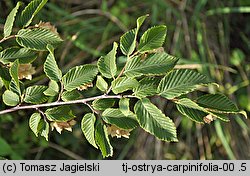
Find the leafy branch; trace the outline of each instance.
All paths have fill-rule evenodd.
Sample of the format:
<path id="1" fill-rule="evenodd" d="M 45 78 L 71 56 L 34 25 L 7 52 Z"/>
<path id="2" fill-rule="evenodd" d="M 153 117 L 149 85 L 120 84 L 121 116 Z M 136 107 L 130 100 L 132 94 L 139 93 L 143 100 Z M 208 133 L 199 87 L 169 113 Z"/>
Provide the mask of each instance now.
<path id="1" fill-rule="evenodd" d="M 81 120 L 81 129 L 87 141 L 94 147 L 101 150 L 103 157 L 113 156 L 113 148 L 109 139 L 109 135 L 119 138 L 124 137 L 129 138 L 130 132 L 139 127 L 163 141 L 178 142 L 176 127 L 171 117 L 167 117 L 159 108 L 150 101 L 151 96 L 160 96 L 171 101 L 182 115 L 197 123 L 208 124 L 217 119 L 224 121 L 229 121 L 228 114 L 243 114 L 246 118 L 246 113 L 239 110 L 235 104 L 223 94 L 202 94 L 194 99 L 187 98 L 187 94 L 197 90 L 202 86 L 206 86 L 212 83 L 205 75 L 189 69 L 177 69 L 176 65 L 179 59 L 165 52 L 163 46 L 166 37 L 167 27 L 163 25 L 155 26 L 148 29 L 139 37 L 140 29 L 148 15 L 140 16 L 136 22 L 136 28 L 130 30 L 121 36 L 119 44 L 114 42 L 112 50 L 104 56 L 99 58 L 97 64 L 87 64 L 76 66 L 63 73 L 58 65 L 54 51 L 63 41 L 54 26 L 47 22 L 41 22 L 33 26 L 30 26 L 34 17 L 48 1 L 46 0 L 32 0 L 21 13 L 17 13 L 21 3 L 17 3 L 16 7 L 12 10 L 6 20 L 4 28 L 4 37 L 0 43 L 12 38 L 16 39 L 16 46 L 4 48 L 0 53 L 0 95 L 2 100 L 1 107 L 13 107 L 0 110 L 0 115 L 20 110 L 35 109 L 29 120 L 29 126 L 36 136 L 44 136 L 48 141 L 50 132 L 55 129 L 61 134 L 62 130 L 72 131 L 72 127 L 77 123 L 73 110 L 67 105 L 83 104 L 89 107 L 91 112 L 85 113 Z M 48 53 L 43 66 L 44 72 L 49 81 L 47 85 L 34 85 L 27 87 L 22 83 L 27 79 L 32 79 L 35 69 L 32 64 L 38 56 L 38 52 L 44 52 Z M 117 65 L 119 49 L 126 58 L 126 62 L 119 73 Z M 19 21 L 21 28 L 16 34 L 11 35 L 16 14 L 20 14 Z M 97 96 L 82 98 L 80 92 L 93 87 Z"/>
<path id="2" fill-rule="evenodd" d="M 39 104 L 33 105 L 22 105 L 24 106 L 19 105 L 15 107 L 8 109 L 0 111 L 0 115 L 1 115 L 12 112 L 20 110 L 30 109 L 34 109 L 48 107 L 59 106 L 63 105 L 78 104 L 86 104 L 87 102 L 96 100 L 101 99 L 112 99 L 131 98 L 135 98 L 135 96 L 129 95 L 99 95 L 101 96 L 97 96 L 83 99 L 68 101 L 64 102 L 62 101 L 50 103 Z"/>

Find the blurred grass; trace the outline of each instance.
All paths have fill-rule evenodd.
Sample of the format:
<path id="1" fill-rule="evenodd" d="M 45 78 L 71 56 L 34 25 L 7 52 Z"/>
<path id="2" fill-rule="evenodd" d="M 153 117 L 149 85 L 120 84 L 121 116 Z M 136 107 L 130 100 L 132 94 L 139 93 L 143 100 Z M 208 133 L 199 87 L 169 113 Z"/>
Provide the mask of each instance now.
<path id="1" fill-rule="evenodd" d="M 136 18 L 145 14 L 150 14 L 150 17 L 142 27 L 142 30 L 153 25 L 166 24 L 168 28 L 168 33 L 165 47 L 166 51 L 181 58 L 179 67 L 187 66 L 200 71 L 209 76 L 210 79 L 218 83 L 219 87 L 211 86 L 191 96 L 201 95 L 203 91 L 213 92 L 218 91 L 226 94 L 238 104 L 239 108 L 246 110 L 249 116 L 250 106 L 250 88 L 249 84 L 250 72 L 250 26 L 248 22 L 250 18 L 250 0 L 198 0 L 141 0 L 137 1 L 127 0 L 94 0 L 90 1 L 82 0 L 63 1 L 59 0 L 50 0 L 49 2 L 36 19 L 49 21 L 57 27 L 65 42 L 56 52 L 60 66 L 64 73 L 73 66 L 87 63 L 96 62 L 97 58 L 110 50 L 114 41 L 119 41 L 119 37 L 128 29 L 134 28 Z M 115 150 L 113 159 L 250 159 L 250 120 L 237 116 L 230 116 L 230 124 L 218 121 L 214 122 L 209 125 L 198 125 L 181 116 L 171 104 L 163 99 L 155 98 L 153 100 L 169 117 L 173 118 L 178 128 L 179 143 L 167 143 L 159 141 L 152 136 L 139 129 L 133 132 L 129 140 L 125 139 L 111 139 Z M 88 144 L 81 133 L 79 125 L 74 128 L 73 134 L 66 132 L 61 135 L 53 132 L 50 138 L 52 143 L 48 143 L 42 139 L 37 139 L 28 128 L 27 120 L 31 112 L 21 112 L 15 114 L 7 115 L 0 119 L 0 135 L 11 148 L 14 154 L 6 154 L 3 158 L 44 159 L 75 159 L 79 158 L 92 159 L 102 159 L 100 153 Z M 0 3 L 0 28 L 2 32 L 5 18 L 17 1 L 3 0 Z M 88 110 L 83 106 L 77 106 L 74 110 L 80 120 L 82 116 Z M 37 76 L 42 74 L 43 55 L 36 65 L 37 69 Z M 83 96 L 91 96 L 96 90 L 86 92 Z M 40 84 L 46 82 L 42 76 L 38 78 Z M 14 135 L 18 129 L 20 135 Z"/>

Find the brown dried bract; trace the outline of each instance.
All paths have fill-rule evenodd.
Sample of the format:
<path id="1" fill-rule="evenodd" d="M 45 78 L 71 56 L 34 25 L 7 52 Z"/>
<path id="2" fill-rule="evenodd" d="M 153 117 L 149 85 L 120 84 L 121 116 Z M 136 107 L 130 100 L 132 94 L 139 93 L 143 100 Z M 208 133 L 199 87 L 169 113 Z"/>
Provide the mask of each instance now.
<path id="1" fill-rule="evenodd" d="M 204 122 L 209 124 L 214 120 L 212 115 L 210 114 L 208 115 L 204 117 L 203 116 L 203 120 Z"/>
<path id="2" fill-rule="evenodd" d="M 89 83 L 82 85 L 77 88 L 79 91 L 82 91 L 89 88 L 89 87 L 93 87 L 93 84 L 92 83 Z"/>
<path id="3" fill-rule="evenodd" d="M 54 128 L 58 131 L 57 132 L 61 134 L 62 130 L 64 129 L 68 131 L 72 132 L 72 125 L 73 127 L 76 123 L 76 121 L 74 120 L 69 120 L 71 121 L 63 122 L 51 122 L 51 125 L 50 123 L 53 132 Z"/>
<path id="4" fill-rule="evenodd" d="M 26 78 L 24 79 L 28 79 L 31 80 L 32 78 L 32 76 L 35 72 L 35 68 L 31 65 L 33 64 L 20 64 L 18 70 L 18 79 L 21 79 L 19 80 Z"/>
<path id="5" fill-rule="evenodd" d="M 111 125 L 107 127 L 108 134 L 112 136 L 113 137 L 121 138 L 122 137 L 129 138 L 130 134 L 130 131 L 132 130 L 127 130 L 121 129 L 113 125 Z"/>

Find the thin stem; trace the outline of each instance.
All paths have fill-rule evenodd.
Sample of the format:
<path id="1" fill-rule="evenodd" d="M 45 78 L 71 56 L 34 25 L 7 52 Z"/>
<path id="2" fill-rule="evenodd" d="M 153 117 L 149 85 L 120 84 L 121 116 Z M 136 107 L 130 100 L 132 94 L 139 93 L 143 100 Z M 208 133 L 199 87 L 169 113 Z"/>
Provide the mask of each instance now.
<path id="1" fill-rule="evenodd" d="M 83 99 L 78 100 L 74 100 L 65 102 L 59 101 L 61 102 L 55 102 L 42 104 L 32 105 L 18 106 L 8 109 L 1 111 L 0 110 L 0 115 L 16 111 L 20 110 L 29 109 L 34 109 L 46 107 L 58 106 L 63 105 L 78 104 L 82 103 L 85 104 L 87 102 L 92 101 L 98 99 L 113 99 L 111 98 L 121 99 L 122 97 L 135 98 L 137 97 L 130 95 L 121 96 L 123 95 L 99 95 L 101 96 L 97 96 Z"/>
<path id="2" fill-rule="evenodd" d="M 84 104 L 88 106 L 91 110 L 93 113 L 98 114 L 98 113 L 89 103 L 85 102 Z"/>
<path id="3" fill-rule="evenodd" d="M 0 40 L 0 44 L 1 43 L 9 39 L 14 38 L 17 36 L 15 35 L 10 35 L 12 36 L 5 37 Z"/>
<path id="4" fill-rule="evenodd" d="M 64 88 L 62 81 L 60 81 L 60 86 L 61 84 L 60 91 L 60 92 L 58 96 L 57 102 L 59 102 L 61 98 Z"/>
<path id="5" fill-rule="evenodd" d="M 116 80 L 122 76 L 124 72 L 127 65 L 129 59 L 133 58 L 134 56 L 138 54 L 138 52 L 136 52 L 130 56 L 127 56 L 127 61 L 119 74 L 114 80 Z M 109 94 L 112 89 L 112 86 L 110 86 L 106 93 L 107 94 Z"/>

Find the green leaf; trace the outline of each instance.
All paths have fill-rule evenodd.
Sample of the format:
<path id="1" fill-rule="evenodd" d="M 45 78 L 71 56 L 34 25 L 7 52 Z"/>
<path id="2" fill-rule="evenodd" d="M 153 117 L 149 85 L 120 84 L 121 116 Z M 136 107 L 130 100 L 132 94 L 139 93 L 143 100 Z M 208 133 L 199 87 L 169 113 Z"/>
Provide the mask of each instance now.
<path id="1" fill-rule="evenodd" d="M 15 93 L 9 90 L 6 90 L 3 94 L 3 101 L 6 105 L 11 106 L 16 106 L 19 102 L 20 101 L 19 96 Z"/>
<path id="2" fill-rule="evenodd" d="M 61 99 L 66 102 L 67 101 L 76 100 L 80 98 L 81 96 L 81 95 L 77 90 L 73 90 L 71 91 L 66 91 L 62 93 Z"/>
<path id="3" fill-rule="evenodd" d="M 152 134 L 161 140 L 168 141 L 178 141 L 177 139 L 176 128 L 173 122 L 170 118 L 165 116 L 155 105 L 151 103 L 149 99 L 145 98 L 143 98 L 136 103 L 134 108 L 136 115 L 136 117 L 141 127 L 146 131 Z"/>
<path id="4" fill-rule="evenodd" d="M 33 50 L 44 51 L 46 50 L 46 46 L 49 44 L 55 47 L 60 43 L 62 42 L 62 40 L 58 35 L 47 29 L 41 28 L 35 28 L 31 29 L 23 29 L 18 31 L 16 39 L 17 43 L 22 46 Z"/>
<path id="5" fill-rule="evenodd" d="M 12 48 L 8 48 L 1 52 L 0 53 L 0 62 L 2 62 L 4 64 L 10 64 L 8 63 L 13 62 L 18 59 L 20 64 L 30 63 L 34 61 L 37 57 L 37 53 L 36 52 L 31 50 L 27 48 L 26 48 L 10 47 Z"/>
<path id="6" fill-rule="evenodd" d="M 47 77 L 49 77 L 50 80 L 57 81 L 61 80 L 62 76 L 62 73 L 57 64 L 54 56 L 54 49 L 51 45 L 47 45 L 47 50 L 48 48 L 49 53 L 46 60 L 44 64 L 44 71 Z"/>
<path id="7" fill-rule="evenodd" d="M 59 91 L 59 87 L 56 81 L 51 81 L 49 82 L 49 86 L 43 93 L 47 96 L 53 96 L 51 97 L 58 95 Z"/>
<path id="8" fill-rule="evenodd" d="M 136 79 L 125 77 L 121 77 L 117 79 L 112 81 L 111 85 L 112 87 L 112 91 L 116 94 L 129 90 L 133 90 L 132 89 L 137 87 L 139 84 L 139 83 Z"/>
<path id="9" fill-rule="evenodd" d="M 9 84 L 11 80 L 11 77 L 9 73 L 9 69 L 8 69 L 4 67 L 1 67 L 0 65 L 0 75 L 3 82 L 7 90 L 9 88 Z"/>
<path id="10" fill-rule="evenodd" d="M 41 136 L 43 136 L 48 142 L 48 138 L 49 136 L 48 137 L 49 133 L 49 123 L 45 121 L 41 121 L 42 123 Z"/>
<path id="11" fill-rule="evenodd" d="M 136 45 L 136 29 L 131 29 L 133 30 L 130 30 L 121 36 L 120 41 L 120 48 L 123 54 L 126 55 L 131 55 L 135 49 Z"/>
<path id="12" fill-rule="evenodd" d="M 20 22 L 21 22 L 23 27 L 28 27 L 29 25 L 32 21 L 34 17 L 42 8 L 47 2 L 49 0 L 34 0 L 32 1 L 27 5 L 23 11 L 22 10 L 21 17 Z"/>
<path id="13" fill-rule="evenodd" d="M 164 52 L 160 53 L 156 53 L 149 55 L 146 59 L 142 60 L 141 57 L 136 57 L 129 60 L 125 69 L 124 74 L 129 77 L 138 77 L 144 75 L 160 75 L 165 74 L 174 68 L 178 60 L 179 59 L 175 57 L 168 54 Z"/>
<path id="14" fill-rule="evenodd" d="M 108 136 L 108 134 L 106 126 L 100 123 L 99 122 L 96 126 L 95 133 L 95 137 L 96 143 L 99 147 L 102 153 L 102 156 L 105 157 L 112 156 L 113 154 L 113 148 L 110 143 Z"/>
<path id="15" fill-rule="evenodd" d="M 208 94 L 206 95 L 200 96 L 197 100 L 197 104 L 212 111 L 219 112 L 223 112 L 227 113 L 234 112 L 239 112 L 239 110 L 236 106 L 229 98 L 224 95 L 220 94 Z"/>
<path id="16" fill-rule="evenodd" d="M 45 114 L 48 120 L 52 121 L 61 122 L 66 122 L 75 118 L 75 116 L 72 111 L 68 106 L 58 106 L 60 107 L 56 107 L 48 109 L 45 112 Z"/>
<path id="17" fill-rule="evenodd" d="M 95 142 L 95 131 L 94 127 L 96 119 L 95 115 L 92 113 L 87 113 L 87 115 L 86 113 L 82 119 L 81 123 L 81 127 L 82 131 L 86 138 L 89 143 L 96 148 L 98 148 L 98 147 Z"/>
<path id="18" fill-rule="evenodd" d="M 87 65 L 77 66 L 71 69 L 63 76 L 62 80 L 64 87 L 67 91 L 69 91 L 73 90 L 82 85 L 84 85 L 92 82 L 96 76 L 98 72 L 97 66 L 91 65 L 85 64 Z"/>
<path id="19" fill-rule="evenodd" d="M 160 79 L 159 78 L 151 77 L 146 77 L 139 81 L 139 86 L 134 89 L 133 90 L 134 93 L 132 94 L 140 98 L 149 96 L 153 96 L 153 95 L 157 94 L 157 88 L 160 81 Z"/>
<path id="20" fill-rule="evenodd" d="M 200 123 L 204 123 L 203 118 L 209 114 L 209 112 L 204 109 L 205 108 L 199 106 L 198 104 L 187 98 L 183 98 L 175 102 L 177 104 L 176 106 L 179 112 L 185 116 L 196 122 Z"/>
<path id="21" fill-rule="evenodd" d="M 8 37 L 11 34 L 15 19 L 15 17 L 17 13 L 19 8 L 22 4 L 22 2 L 18 2 L 15 7 L 10 13 L 7 17 L 4 27 L 4 38 Z"/>
<path id="22" fill-rule="evenodd" d="M 24 102 L 28 103 L 37 104 L 43 103 L 47 101 L 48 99 L 48 97 L 43 94 L 45 93 L 43 93 L 47 88 L 47 86 L 42 86 L 34 85 L 36 86 L 31 86 L 26 89 L 25 98 L 24 97 Z"/>
<path id="23" fill-rule="evenodd" d="M 17 86 L 18 88 L 19 86 L 18 71 L 19 66 L 19 62 L 20 61 L 16 60 L 15 61 L 11 66 L 9 71 L 11 76 L 15 82 L 15 83 Z"/>
<path id="24" fill-rule="evenodd" d="M 129 114 L 131 115 L 126 116 L 123 114 L 121 110 L 112 108 L 107 108 L 102 114 L 102 119 L 107 123 L 117 126 L 118 128 L 125 129 L 133 129 L 138 126 L 137 120 L 135 119 L 135 115 L 132 113 Z"/>
<path id="25" fill-rule="evenodd" d="M 137 19 L 137 34 L 141 26 L 145 20 L 149 15 L 150 14 L 145 14 L 147 15 L 141 16 Z"/>
<path id="26" fill-rule="evenodd" d="M 41 119 L 41 117 L 40 113 L 33 113 L 30 118 L 29 121 L 29 126 L 36 136 L 37 138 L 39 133 L 39 129 L 38 126 L 39 128 L 39 123 Z"/>
<path id="27" fill-rule="evenodd" d="M 135 49 L 136 45 L 136 40 L 138 32 L 141 26 L 148 15 L 146 15 L 139 17 L 137 20 L 137 28 L 135 29 L 130 30 L 121 36 L 120 41 L 120 48 L 122 52 L 124 55 L 128 55 L 128 56 L 132 54 Z"/>
<path id="28" fill-rule="evenodd" d="M 104 110 L 108 108 L 113 107 L 115 103 L 115 99 L 97 99 L 93 101 L 92 104 L 93 108 L 96 110 Z"/>
<path id="29" fill-rule="evenodd" d="M 114 42 L 113 47 L 113 49 L 105 56 L 101 57 L 98 61 L 97 65 L 100 72 L 104 77 L 109 78 L 114 78 L 116 74 L 117 70 L 116 62 L 116 58 L 117 48 L 118 46 L 116 42 Z"/>
<path id="30" fill-rule="evenodd" d="M 158 91 L 159 95 L 165 98 L 170 99 L 181 96 L 181 95 L 186 94 L 193 91 L 197 88 L 197 85 L 210 83 L 207 80 L 206 76 L 203 75 L 197 72 L 190 70 L 174 70 L 165 76 L 161 81 L 158 87 Z"/>
<path id="31" fill-rule="evenodd" d="M 139 43 L 138 50 L 140 53 L 144 53 L 151 50 L 158 48 L 162 46 L 165 40 L 167 27 L 163 25 L 159 25 L 161 26 L 156 26 L 149 29 L 143 34 L 141 38 Z"/>
<path id="32" fill-rule="evenodd" d="M 98 75 L 97 78 L 96 85 L 98 89 L 104 92 L 107 91 L 108 87 L 108 83 L 102 78 L 103 77 Z"/>
<path id="33" fill-rule="evenodd" d="M 125 116 L 129 116 L 127 115 L 131 114 L 130 107 L 129 108 L 129 103 L 130 99 L 126 98 L 121 98 L 119 101 L 119 109 Z"/>
<path id="34" fill-rule="evenodd" d="M 229 121 L 228 118 L 223 115 L 219 115 L 221 114 L 211 112 L 204 108 L 198 105 L 198 104 L 187 98 L 183 98 L 174 102 L 177 104 L 177 108 L 180 113 L 194 121 L 199 123 L 203 123 L 204 121 L 204 117 L 208 115 L 209 114 L 213 116 L 214 117 L 216 117 L 223 121 Z"/>
<path id="35" fill-rule="evenodd" d="M 9 85 L 9 90 L 19 95 L 20 97 L 22 93 L 20 88 L 20 84 L 18 85 L 17 86 L 16 82 L 12 79 Z"/>

